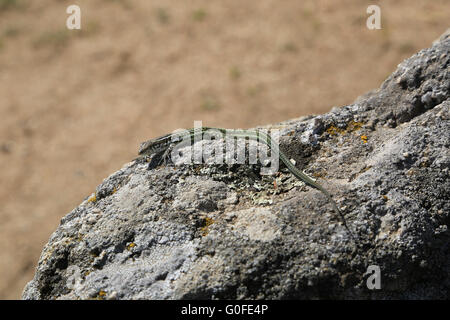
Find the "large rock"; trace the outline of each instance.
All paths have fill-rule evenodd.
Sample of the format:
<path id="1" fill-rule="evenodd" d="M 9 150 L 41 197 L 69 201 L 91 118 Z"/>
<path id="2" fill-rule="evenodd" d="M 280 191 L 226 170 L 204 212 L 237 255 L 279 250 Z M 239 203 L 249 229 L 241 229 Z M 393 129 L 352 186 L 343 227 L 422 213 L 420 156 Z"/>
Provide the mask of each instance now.
<path id="1" fill-rule="evenodd" d="M 284 168 L 278 176 L 260 176 L 258 165 L 207 165 L 161 166 L 151 169 L 143 161 L 133 161 L 106 179 L 93 194 L 65 217 L 44 248 L 34 278 L 26 287 L 23 294 L 23 299 L 144 299 L 347 298 L 448 298 L 450 285 L 449 218 L 450 75 L 450 37 L 445 35 L 429 49 L 423 50 L 401 64 L 379 89 L 359 98 L 356 102 L 323 115 L 304 117 L 272 126 L 281 130 L 281 148 L 302 168 L 330 191 L 342 210 L 353 238 L 322 193 L 300 183 Z M 368 290 L 367 282 L 374 283 L 372 272 L 365 273 L 370 265 L 379 266 L 381 274 L 381 289 Z"/>

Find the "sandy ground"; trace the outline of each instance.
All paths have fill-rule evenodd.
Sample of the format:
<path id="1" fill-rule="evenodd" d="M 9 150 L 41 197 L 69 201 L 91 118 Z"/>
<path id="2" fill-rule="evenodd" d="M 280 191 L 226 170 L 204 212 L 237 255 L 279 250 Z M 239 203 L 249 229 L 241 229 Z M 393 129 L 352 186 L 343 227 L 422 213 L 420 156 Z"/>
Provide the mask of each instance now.
<path id="1" fill-rule="evenodd" d="M 42 248 L 62 218 L 91 193 L 101 180 L 135 157 L 140 141 L 181 128 L 193 127 L 193 120 L 202 120 L 204 125 L 234 128 L 244 128 L 276 122 L 308 114 L 326 112 L 332 107 L 351 103 L 356 97 L 379 86 L 403 59 L 428 46 L 450 25 L 450 0 L 415 1 L 407 0 L 387 1 L 323 0 L 295 1 L 291 0 L 219 1 L 116 0 L 76 1 L 82 11 L 82 31 L 67 30 L 65 8 L 74 1 L 54 1 L 0 0 L 0 275 L 0 299 L 18 299 L 27 281 L 31 279 Z M 377 3 L 382 9 L 382 30 L 366 29 L 367 5 Z"/>

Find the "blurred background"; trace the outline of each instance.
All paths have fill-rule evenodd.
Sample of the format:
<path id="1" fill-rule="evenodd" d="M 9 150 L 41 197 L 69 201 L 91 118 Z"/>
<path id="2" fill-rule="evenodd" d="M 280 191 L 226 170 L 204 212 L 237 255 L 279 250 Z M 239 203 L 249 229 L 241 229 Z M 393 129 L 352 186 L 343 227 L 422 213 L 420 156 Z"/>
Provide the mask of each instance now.
<path id="1" fill-rule="evenodd" d="M 450 0 L 398 0 L 394 1 L 332 0 L 231 0 L 221 1 L 199 0 L 38 0 L 0 0 L 0 299 L 19 299 L 25 283 L 32 278 L 42 248 L 63 217 L 92 193 L 101 181 L 135 156 L 141 141 L 182 128 L 193 127 L 193 120 L 203 120 L 203 125 L 233 128 L 248 128 L 312 114 L 325 113 L 333 107 L 349 104 L 367 91 L 378 87 L 402 60 L 427 47 L 450 26 Z M 81 30 L 68 30 L 66 7 L 72 4 L 81 6 Z M 381 30 L 367 30 L 367 8 L 372 3 L 381 7 Z"/>

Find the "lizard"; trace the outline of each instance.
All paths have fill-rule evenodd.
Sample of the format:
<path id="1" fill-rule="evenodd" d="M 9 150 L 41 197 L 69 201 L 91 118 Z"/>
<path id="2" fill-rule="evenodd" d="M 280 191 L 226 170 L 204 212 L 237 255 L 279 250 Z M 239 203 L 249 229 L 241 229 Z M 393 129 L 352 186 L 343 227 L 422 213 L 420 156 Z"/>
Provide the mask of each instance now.
<path id="1" fill-rule="evenodd" d="M 208 130 L 214 130 L 218 131 L 227 137 L 234 138 L 242 138 L 248 140 L 252 140 L 264 143 L 271 151 L 278 154 L 279 158 L 291 173 L 298 179 L 302 181 L 306 184 L 320 191 L 325 195 L 327 199 L 331 204 L 336 214 L 341 217 L 344 226 L 353 238 L 355 238 L 347 225 L 346 220 L 343 214 L 339 209 L 331 194 L 320 184 L 296 167 L 282 151 L 280 150 L 278 145 L 272 142 L 271 136 L 261 130 L 228 129 L 208 127 L 200 127 L 198 128 L 191 128 L 184 133 L 185 136 L 188 135 L 192 142 L 202 139 L 204 132 Z M 173 134 L 167 134 L 157 138 L 151 139 L 140 144 L 140 146 L 138 159 L 144 158 L 158 154 L 163 154 L 163 161 L 167 158 L 169 150 L 176 140 Z M 177 138 L 181 141 L 182 135 Z"/>

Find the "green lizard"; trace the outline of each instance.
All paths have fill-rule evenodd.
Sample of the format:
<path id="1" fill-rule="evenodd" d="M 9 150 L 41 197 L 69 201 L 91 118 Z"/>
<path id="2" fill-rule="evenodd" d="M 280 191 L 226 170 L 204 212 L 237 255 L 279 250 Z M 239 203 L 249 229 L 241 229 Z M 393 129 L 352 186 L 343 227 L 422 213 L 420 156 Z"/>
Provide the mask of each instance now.
<path id="1" fill-rule="evenodd" d="M 185 131 L 184 135 L 178 136 L 178 140 L 173 138 L 178 135 L 169 134 L 143 142 L 140 147 L 138 158 L 146 157 L 164 153 L 163 158 L 165 159 L 171 146 L 175 143 L 188 135 L 192 143 L 203 138 L 203 134 L 208 130 L 215 130 L 230 138 L 239 138 L 257 141 L 265 144 L 273 152 L 279 156 L 279 158 L 294 176 L 308 185 L 321 191 L 327 198 L 332 205 L 335 212 L 342 218 L 344 225 L 351 235 L 353 237 L 352 233 L 347 226 L 345 218 L 330 194 L 326 189 L 300 170 L 295 167 L 284 153 L 280 150 L 278 145 L 272 142 L 271 136 L 260 130 L 227 129 L 207 127 L 201 127 L 199 128 L 193 128 Z"/>

